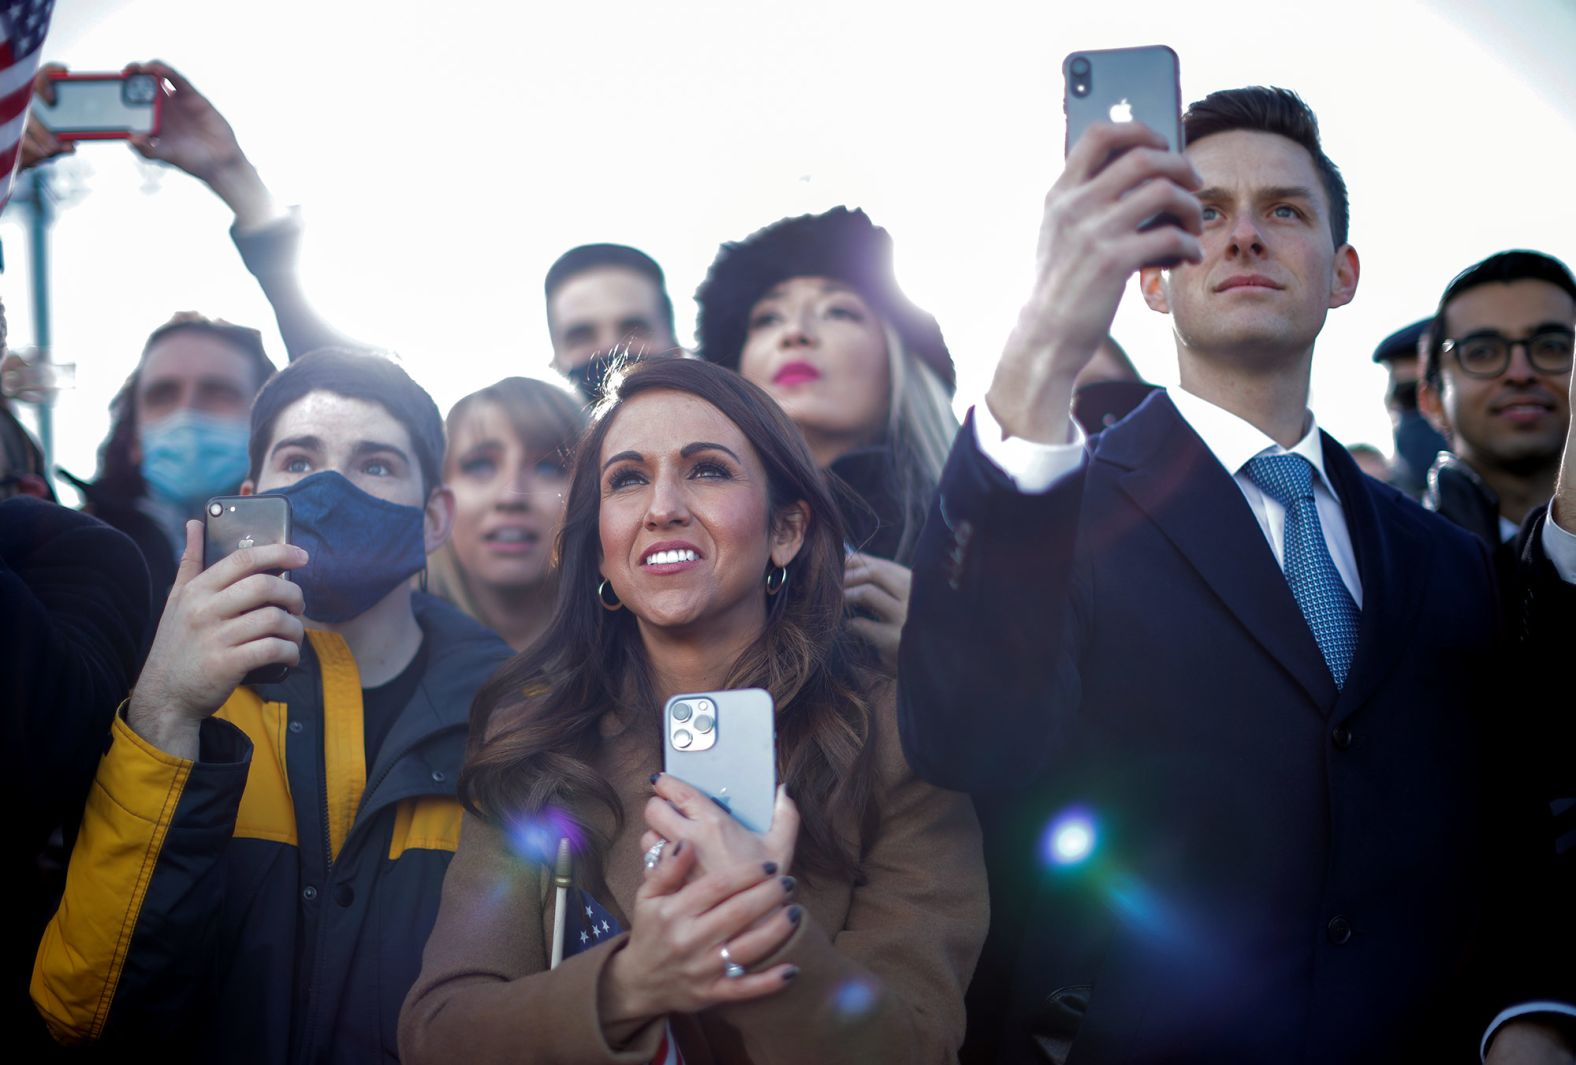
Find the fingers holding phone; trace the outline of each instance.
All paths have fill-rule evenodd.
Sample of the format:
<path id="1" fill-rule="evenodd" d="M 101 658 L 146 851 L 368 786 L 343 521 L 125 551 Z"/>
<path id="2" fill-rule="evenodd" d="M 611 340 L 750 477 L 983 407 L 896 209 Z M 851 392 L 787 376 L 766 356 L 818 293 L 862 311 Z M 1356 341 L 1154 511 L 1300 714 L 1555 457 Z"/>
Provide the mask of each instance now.
<path id="1" fill-rule="evenodd" d="M 304 631 L 301 620 L 303 601 L 300 588 L 279 574 L 306 565 L 306 551 L 287 543 L 256 544 L 236 549 L 204 570 L 204 526 L 190 521 L 185 552 L 149 654 L 128 706 L 127 721 L 133 730 L 166 753 L 195 759 L 199 724 L 217 710 L 251 671 L 297 664 Z"/>
<path id="2" fill-rule="evenodd" d="M 1201 260 L 1201 209 L 1192 191 L 1200 179 L 1180 152 L 1181 119 L 1175 55 L 1167 48 L 1075 53 L 1063 68 L 1068 75 L 1066 103 L 1068 138 L 1065 170 L 1046 196 L 1038 244 L 1035 282 L 999 363 L 986 402 L 1008 435 L 1049 444 L 1069 442 L 1072 383 L 1108 333 L 1129 278 L 1146 264 Z M 1177 224 L 1154 224 L 1167 215 Z"/>
<path id="3" fill-rule="evenodd" d="M 611 958 L 599 991 L 599 1013 L 611 1041 L 656 1017 L 675 1012 L 693 1013 L 720 1004 L 753 999 L 784 991 L 798 971 L 793 965 L 779 964 L 751 971 L 781 948 L 797 927 L 804 912 L 791 901 L 794 884 L 772 863 L 748 863 L 708 872 L 699 872 L 699 856 L 691 845 L 680 842 L 665 849 L 636 895 L 628 944 Z"/>

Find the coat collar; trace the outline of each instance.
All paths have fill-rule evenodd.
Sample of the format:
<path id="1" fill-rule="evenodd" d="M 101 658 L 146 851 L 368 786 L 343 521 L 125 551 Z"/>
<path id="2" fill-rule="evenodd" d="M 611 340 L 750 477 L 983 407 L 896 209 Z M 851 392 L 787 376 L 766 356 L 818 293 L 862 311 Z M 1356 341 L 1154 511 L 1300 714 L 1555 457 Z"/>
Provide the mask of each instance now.
<path id="1" fill-rule="evenodd" d="M 1343 447 L 1321 434 L 1325 471 L 1343 507 L 1352 537 L 1364 593 L 1357 654 L 1344 692 L 1338 691 L 1309 628 L 1238 485 L 1182 417 L 1168 397 L 1158 393 L 1145 401 L 1127 420 L 1092 441 L 1093 461 L 1116 466 L 1118 487 L 1156 524 L 1253 638 L 1302 687 L 1321 714 L 1347 713 L 1364 699 L 1393 667 L 1396 645 L 1409 630 L 1404 621 L 1416 610 L 1420 590 L 1415 586 L 1426 563 L 1427 542 L 1408 521 L 1398 521 L 1393 500 L 1377 498 Z"/>

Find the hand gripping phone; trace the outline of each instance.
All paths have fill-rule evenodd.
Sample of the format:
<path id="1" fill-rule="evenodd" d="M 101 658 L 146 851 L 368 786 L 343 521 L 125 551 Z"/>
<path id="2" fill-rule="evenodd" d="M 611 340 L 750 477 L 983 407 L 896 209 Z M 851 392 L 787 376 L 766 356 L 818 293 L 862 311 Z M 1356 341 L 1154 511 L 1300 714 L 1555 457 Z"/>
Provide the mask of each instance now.
<path id="1" fill-rule="evenodd" d="M 55 99 L 53 105 L 38 97 L 33 100 L 33 115 L 61 141 L 127 139 L 134 135 L 157 135 L 164 93 L 153 74 L 75 74 L 53 71 L 49 76 Z"/>
<path id="2" fill-rule="evenodd" d="M 673 696 L 664 708 L 664 770 L 711 796 L 747 828 L 763 834 L 771 825 L 776 789 L 775 708 L 771 695 L 762 689 L 740 689 Z"/>
<path id="3" fill-rule="evenodd" d="M 1161 45 L 1070 53 L 1064 60 L 1064 113 L 1066 121 L 1065 151 L 1069 152 L 1093 122 L 1140 122 L 1164 136 L 1170 151 L 1181 152 L 1184 147 L 1178 57 L 1171 48 Z M 1171 214 L 1160 214 L 1142 223 L 1141 231 L 1164 225 L 1180 224 Z M 1177 265 L 1177 260 L 1152 264 L 1166 269 Z"/>
<path id="4" fill-rule="evenodd" d="M 233 553 L 250 547 L 291 542 L 291 512 L 288 498 L 276 495 L 214 497 L 208 501 L 204 510 L 204 570 Z M 243 680 L 244 685 L 281 682 L 288 675 L 289 666 L 279 664 L 250 671 Z M 276 575 L 284 575 L 283 571 L 274 571 Z"/>

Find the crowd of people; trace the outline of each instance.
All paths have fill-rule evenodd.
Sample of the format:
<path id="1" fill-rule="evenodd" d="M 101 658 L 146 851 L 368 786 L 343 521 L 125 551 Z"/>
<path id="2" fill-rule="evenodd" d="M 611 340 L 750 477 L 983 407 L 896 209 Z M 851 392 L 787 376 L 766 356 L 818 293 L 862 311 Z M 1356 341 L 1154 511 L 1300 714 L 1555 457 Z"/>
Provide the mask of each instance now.
<path id="1" fill-rule="evenodd" d="M 1309 370 L 1326 314 L 1358 293 L 1346 186 L 1305 103 L 1284 89 L 1221 90 L 1187 108 L 1183 154 L 1140 125 L 1097 124 L 1072 149 L 1045 201 L 1036 276 L 983 401 L 956 420 L 954 363 L 940 326 L 897 286 L 890 235 L 856 208 L 781 219 L 720 248 L 698 292 L 696 349 L 681 348 L 662 267 L 639 249 L 605 242 L 571 248 L 547 272 L 543 355 L 442 413 L 395 357 L 343 335 L 317 315 L 294 270 L 301 216 L 276 202 L 221 113 L 174 68 L 142 63 L 167 92 L 159 135 L 131 146 L 202 181 L 234 211 L 233 242 L 273 308 L 286 350 L 276 363 L 257 329 L 182 311 L 154 330 L 112 407 L 108 432 L 76 512 L 53 501 L 42 451 L 0 407 L 0 680 L 25 839 L 14 861 L 26 904 L 8 932 L 6 1016 L 29 1060 L 99 1052 L 202 1061 L 521 1061 L 571 1063 L 1576 1061 L 1570 894 L 1576 887 L 1576 730 L 1556 667 L 1576 641 L 1576 451 L 1569 419 L 1576 280 L 1555 256 L 1517 248 L 1465 265 L 1429 316 L 1381 341 L 1396 457 L 1340 446 L 1308 410 Z M 662 708 L 672 695 L 743 688 L 773 696 L 779 788 L 769 830 L 757 834 L 663 764 Z M 204 566 L 204 510 L 211 496 L 256 494 L 290 501 L 291 542 L 251 546 Z M 1109 328 L 1134 274 L 1149 306 L 1174 324 L 1180 386 L 1143 383 Z M 42 166 L 67 147 L 35 128 L 23 164 Z"/>

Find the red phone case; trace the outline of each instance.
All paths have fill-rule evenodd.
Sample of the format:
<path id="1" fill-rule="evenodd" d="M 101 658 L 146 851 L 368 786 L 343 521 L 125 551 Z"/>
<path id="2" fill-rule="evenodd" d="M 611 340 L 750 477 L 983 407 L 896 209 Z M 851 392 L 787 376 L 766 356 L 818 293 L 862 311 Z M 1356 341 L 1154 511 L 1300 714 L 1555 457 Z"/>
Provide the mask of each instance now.
<path id="1" fill-rule="evenodd" d="M 71 141 L 129 139 L 133 134 L 127 131 L 61 131 L 54 134 L 57 140 L 64 142 Z M 50 71 L 47 75 L 49 81 L 124 81 L 129 75 L 125 73 L 76 73 L 61 71 Z M 157 136 L 160 128 L 163 102 L 166 94 L 161 87 L 154 97 L 151 129 L 146 135 Z M 158 81 L 157 75 L 150 75 Z"/>

